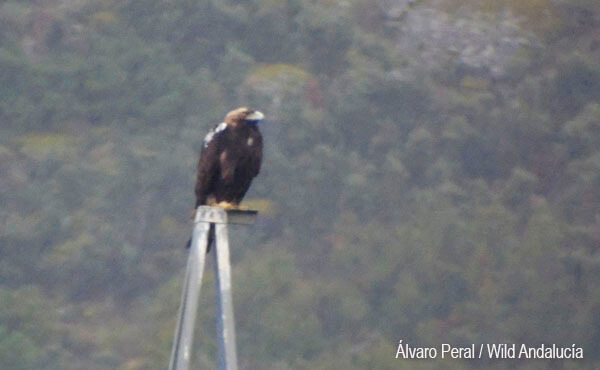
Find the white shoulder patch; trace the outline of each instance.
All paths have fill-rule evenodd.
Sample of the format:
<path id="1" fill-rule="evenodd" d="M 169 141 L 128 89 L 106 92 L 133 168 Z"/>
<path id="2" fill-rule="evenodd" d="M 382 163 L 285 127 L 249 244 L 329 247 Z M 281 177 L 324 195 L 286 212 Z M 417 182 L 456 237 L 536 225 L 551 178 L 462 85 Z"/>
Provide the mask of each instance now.
<path id="1" fill-rule="evenodd" d="M 216 134 L 217 134 L 223 131 L 227 128 L 227 124 L 224 122 L 222 122 L 214 128 L 210 130 L 208 134 L 205 137 L 203 143 L 203 147 L 206 148 L 212 140 Z"/>
<path id="2" fill-rule="evenodd" d="M 217 133 L 218 133 L 226 129 L 227 128 L 227 124 L 224 122 L 222 122 L 214 129 L 216 134 Z"/>

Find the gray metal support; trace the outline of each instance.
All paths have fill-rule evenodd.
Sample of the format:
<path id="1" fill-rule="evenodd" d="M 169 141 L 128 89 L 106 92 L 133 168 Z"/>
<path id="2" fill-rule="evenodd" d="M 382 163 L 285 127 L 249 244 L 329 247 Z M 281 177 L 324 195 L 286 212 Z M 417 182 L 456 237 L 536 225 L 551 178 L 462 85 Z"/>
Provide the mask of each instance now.
<path id="1" fill-rule="evenodd" d="M 258 212 L 253 210 L 225 209 L 217 207 L 200 206 L 196 211 L 195 224 L 185 277 L 178 320 L 171 355 L 169 370 L 189 370 L 192 353 L 192 346 L 194 329 L 201 283 L 205 262 L 208 237 L 212 224 L 215 229 L 214 263 L 217 289 L 218 312 L 217 310 L 218 364 L 218 370 L 237 370 L 237 356 L 235 340 L 234 318 L 231 285 L 231 268 L 227 224 L 253 224 Z"/>
<path id="2" fill-rule="evenodd" d="M 208 235 L 211 224 L 202 222 L 203 223 L 195 223 L 185 276 L 183 290 L 179 312 L 179 316 L 172 349 L 169 370 L 188 370 L 191 359 L 193 339 L 198 302 L 205 263 Z"/>
<path id="3" fill-rule="evenodd" d="M 231 274 L 228 237 L 227 230 L 227 224 L 216 224 L 215 227 L 216 240 L 217 244 L 215 250 L 215 272 L 216 278 L 218 307 L 217 316 L 218 346 L 219 350 L 218 355 L 218 370 L 237 370 L 237 357 L 235 340 L 234 319 L 231 285 Z"/>

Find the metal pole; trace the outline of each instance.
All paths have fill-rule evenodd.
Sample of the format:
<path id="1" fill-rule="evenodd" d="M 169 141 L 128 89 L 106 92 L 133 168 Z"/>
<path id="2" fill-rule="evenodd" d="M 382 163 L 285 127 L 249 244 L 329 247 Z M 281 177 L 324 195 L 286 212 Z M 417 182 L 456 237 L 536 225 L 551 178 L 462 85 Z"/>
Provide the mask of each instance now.
<path id="1" fill-rule="evenodd" d="M 217 316 L 218 354 L 218 370 L 237 370 L 237 358 L 235 338 L 234 319 L 231 285 L 231 271 L 227 224 L 215 224 L 216 242 L 214 257 L 215 255 L 215 272 L 216 278 L 218 307 Z"/>
<path id="2" fill-rule="evenodd" d="M 231 286 L 231 272 L 229 246 L 227 224 L 253 224 L 257 215 L 257 210 L 224 209 L 219 207 L 201 206 L 196 209 L 195 223 L 186 271 L 177 327 L 175 333 L 169 366 L 169 370 L 188 370 L 190 366 L 194 328 L 205 261 L 208 237 L 211 227 L 215 228 L 215 244 L 214 251 L 218 306 L 217 317 L 218 343 L 218 370 L 237 370 L 237 357 L 235 340 L 234 319 Z"/>
<path id="3" fill-rule="evenodd" d="M 205 263 L 208 235 L 210 228 L 210 224 L 205 222 L 195 223 L 185 276 L 183 291 L 179 311 L 178 319 L 170 361 L 169 370 L 188 370 L 190 365 L 193 339 L 193 335 L 203 272 Z"/>

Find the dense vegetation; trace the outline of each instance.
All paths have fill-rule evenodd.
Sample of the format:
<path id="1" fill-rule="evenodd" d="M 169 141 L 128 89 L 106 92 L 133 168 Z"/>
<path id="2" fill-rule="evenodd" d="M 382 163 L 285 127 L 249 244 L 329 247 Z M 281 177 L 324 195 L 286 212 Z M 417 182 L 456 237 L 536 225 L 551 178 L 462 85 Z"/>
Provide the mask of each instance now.
<path id="1" fill-rule="evenodd" d="M 242 369 L 549 368 L 600 368 L 600 53 L 600 6 L 596 0 L 416 1 L 410 6 L 401 1 L 229 0 L 0 0 L 0 369 L 163 369 L 167 365 L 186 255 L 184 246 L 190 232 L 195 162 L 203 135 L 229 110 L 243 103 L 261 109 L 268 117 L 262 128 L 266 143 L 264 169 L 250 191 L 248 204 L 261 210 L 260 222 L 253 228 L 236 228 L 233 237 L 234 291 L 240 363 Z M 465 345 L 479 343 L 574 344 L 584 348 L 584 361 L 404 361 L 394 358 L 399 339 L 414 346 Z M 213 275 L 208 272 L 200 312 L 195 363 L 205 369 L 215 366 Z"/>

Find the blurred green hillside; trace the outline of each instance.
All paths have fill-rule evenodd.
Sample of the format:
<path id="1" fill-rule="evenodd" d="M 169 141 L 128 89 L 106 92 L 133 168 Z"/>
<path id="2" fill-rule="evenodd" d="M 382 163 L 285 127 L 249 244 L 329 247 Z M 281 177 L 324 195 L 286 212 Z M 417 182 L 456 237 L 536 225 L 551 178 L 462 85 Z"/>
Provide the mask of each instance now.
<path id="1" fill-rule="evenodd" d="M 178 306 L 191 221 L 195 164 L 204 135 L 232 108 L 245 104 L 264 111 L 265 162 L 247 197 L 250 205 L 262 209 L 257 226 L 233 228 L 232 239 L 233 285 L 240 369 L 600 369 L 600 3 L 596 0 L 445 0 L 248 0 L 0 0 L 0 369 L 133 369 L 166 369 Z M 551 344 L 583 347 L 584 360 L 395 360 L 398 340 L 413 346 L 466 345 L 484 343 Z M 201 303 L 194 363 L 201 368 L 215 367 L 213 276 L 209 271 Z"/>

